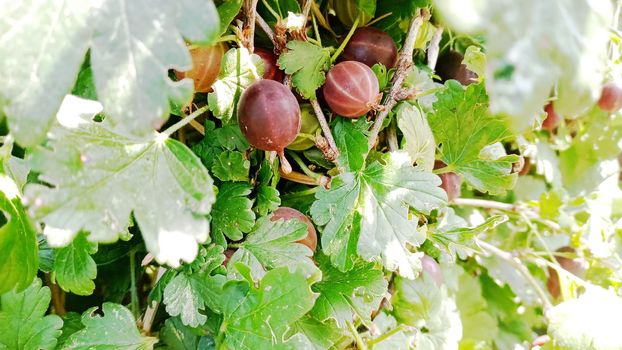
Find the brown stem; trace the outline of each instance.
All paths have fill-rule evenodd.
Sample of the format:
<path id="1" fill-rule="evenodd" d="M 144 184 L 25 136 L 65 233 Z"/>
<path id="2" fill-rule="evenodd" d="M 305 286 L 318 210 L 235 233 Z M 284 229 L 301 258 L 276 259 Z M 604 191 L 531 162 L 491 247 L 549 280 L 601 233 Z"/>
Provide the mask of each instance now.
<path id="1" fill-rule="evenodd" d="M 336 144 L 329 126 L 327 121 L 320 106 L 318 101 L 311 99 L 310 102 L 313 108 L 321 128 L 330 148 L 333 151 L 335 158 L 339 156 L 339 151 Z"/>
<path id="2" fill-rule="evenodd" d="M 412 19 L 409 28 L 408 33 L 398 59 L 397 69 L 392 81 L 392 85 L 389 96 L 384 105 L 384 109 L 377 116 L 368 138 L 368 146 L 370 150 L 375 144 L 385 119 L 396 104 L 399 98 L 400 93 L 403 91 L 402 84 L 413 64 L 413 54 L 415 41 L 420 28 L 425 20 L 429 20 L 430 14 L 428 10 L 422 9 L 419 14 Z"/>
<path id="3" fill-rule="evenodd" d="M 439 26 L 436 30 L 428 46 L 427 59 L 427 65 L 433 72 L 435 69 L 438 58 L 440 49 L 440 42 L 442 38 L 442 34 L 444 29 L 443 27 Z"/>
<path id="4" fill-rule="evenodd" d="M 55 283 L 52 280 L 50 273 L 45 273 L 46 283 L 50 289 L 51 293 L 51 302 L 54 313 L 60 316 L 64 316 L 66 314 L 65 303 L 65 292 Z"/>
<path id="5" fill-rule="evenodd" d="M 202 135 L 205 135 L 205 129 L 203 125 L 195 120 L 191 120 L 189 124 L 197 131 Z"/>
<path id="6" fill-rule="evenodd" d="M 246 15 L 245 35 L 247 48 L 250 52 L 254 52 L 254 39 L 255 31 L 256 13 L 256 9 L 258 0 L 245 0 L 245 17 Z"/>
<path id="7" fill-rule="evenodd" d="M 257 12 L 255 15 L 255 21 L 258 26 L 263 30 L 268 37 L 272 43 L 274 47 L 278 46 L 275 40 L 274 33 L 268 24 Z"/>

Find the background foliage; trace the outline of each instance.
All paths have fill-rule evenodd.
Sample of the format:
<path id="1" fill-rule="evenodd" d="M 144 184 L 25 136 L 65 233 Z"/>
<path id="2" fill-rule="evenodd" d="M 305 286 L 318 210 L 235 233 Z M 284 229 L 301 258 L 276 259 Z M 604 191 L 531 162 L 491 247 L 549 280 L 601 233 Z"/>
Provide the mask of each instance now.
<path id="1" fill-rule="evenodd" d="M 622 198 L 619 156 L 622 150 L 622 113 L 597 107 L 605 83 L 622 80 L 621 2 L 607 0 L 487 1 L 465 0 L 308 0 L 52 1 L 0 1 L 0 211 L 0 349 L 530 349 L 622 349 Z M 373 66 L 383 93 L 382 107 L 357 120 L 341 118 L 324 108 L 339 154 L 331 158 L 319 127 L 309 136 L 317 145 L 303 151 L 285 151 L 295 170 L 294 175 L 279 172 L 279 159 L 250 145 L 237 124 L 237 104 L 243 91 L 270 69 L 252 47 L 277 48 L 279 66 L 301 101 L 323 105 L 322 87 L 328 71 L 338 60 L 353 24 L 374 26 L 388 33 L 400 49 L 414 49 L 412 66 L 400 59 L 397 67 Z M 193 81 L 174 74 L 192 68 L 191 49 L 224 44 L 228 45 L 210 93 L 193 92 Z M 307 226 L 297 221 L 272 220 L 270 216 L 280 205 L 296 208 L 311 218 L 319 234 L 317 252 L 298 242 L 307 235 Z M 472 80 L 443 76 L 443 59 L 456 52 Z M 254 8 L 270 34 L 248 22 Z M 550 120 L 547 104 L 553 103 L 560 120 Z"/>

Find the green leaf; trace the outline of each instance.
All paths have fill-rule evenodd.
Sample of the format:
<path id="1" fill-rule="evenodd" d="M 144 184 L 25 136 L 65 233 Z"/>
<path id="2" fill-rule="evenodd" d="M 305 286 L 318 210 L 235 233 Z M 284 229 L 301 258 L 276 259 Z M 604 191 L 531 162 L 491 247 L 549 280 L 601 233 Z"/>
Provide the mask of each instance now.
<path id="1" fill-rule="evenodd" d="M 217 80 L 212 86 L 213 92 L 208 94 L 208 104 L 215 117 L 219 118 L 226 124 L 233 123 L 237 123 L 237 120 L 232 120 L 239 98 L 244 90 L 254 82 L 262 77 L 264 66 L 263 60 L 259 56 L 249 53 L 246 48 L 234 48 L 226 52 L 221 63 L 221 69 Z"/>
<path id="2" fill-rule="evenodd" d="M 404 135 L 405 142 L 403 148 L 406 150 L 413 161 L 427 171 L 432 171 L 434 166 L 436 146 L 432 132 L 426 118 L 418 107 L 405 103 L 401 103 L 397 110 L 398 126 Z"/>
<path id="3" fill-rule="evenodd" d="M 10 349 L 36 350 L 41 349 L 56 349 L 57 339 L 61 334 L 60 330 L 63 324 L 61 318 L 55 315 L 49 315 L 45 316 L 51 299 L 51 294 L 48 287 L 42 287 L 40 279 L 34 279 L 29 287 L 19 293 L 11 291 L 0 296 L 0 345 Z"/>
<path id="4" fill-rule="evenodd" d="M 97 95 L 94 78 L 93 70 L 90 63 L 90 55 L 87 56 L 83 63 L 74 86 L 71 92 L 71 94 L 87 99 L 93 100 L 97 100 Z"/>
<path id="5" fill-rule="evenodd" d="M 350 269 L 353 265 L 352 256 L 356 254 L 356 246 L 361 225 L 355 226 L 354 217 L 354 212 L 361 190 L 360 182 L 356 174 L 350 173 L 344 173 L 332 178 L 330 190 L 321 188 L 316 194 L 316 201 L 312 204 L 310 212 L 316 224 L 322 227 L 321 244 L 323 252 L 331 257 L 332 263 L 343 271 Z M 360 218 L 356 221 L 360 223 Z M 353 229 L 358 226 L 358 230 Z"/>
<path id="6" fill-rule="evenodd" d="M 36 275 L 39 265 L 39 259 L 36 232 L 22 204 L 21 192 L 13 180 L 3 172 L 5 165 L 0 165 L 0 207 L 1 213 L 0 218 L 2 226 L 0 228 L 0 294 L 4 293 L 15 288 L 19 292 L 29 286 Z"/>
<path id="7" fill-rule="evenodd" d="M 497 320 L 492 315 L 488 313 L 489 307 L 482 295 L 482 289 L 478 279 L 468 273 L 461 273 L 459 280 L 459 288 L 456 297 L 456 301 L 463 327 L 462 340 L 468 342 L 473 342 L 479 344 L 484 342 L 491 346 L 493 341 L 497 338 L 498 334 Z"/>
<path id="8" fill-rule="evenodd" d="M 479 153 L 487 146 L 511 138 L 512 134 L 501 117 L 491 115 L 488 111 L 488 99 L 483 84 L 471 84 L 466 89 L 456 81 L 447 81 L 445 90 L 437 95 L 438 100 L 434 105 L 434 112 L 428 115 L 428 119 L 436 140 L 436 143 L 440 145 L 441 159 L 451 170 L 463 176 L 470 185 L 483 192 L 500 193 L 512 188 L 516 180 L 517 175 L 511 173 L 513 163 L 519 160 L 515 155 L 507 156 L 492 160 L 483 158 Z"/>
<path id="9" fill-rule="evenodd" d="M 269 213 L 277 209 L 281 204 L 280 194 L 278 190 L 272 186 L 271 187 L 270 181 L 273 175 L 272 169 L 266 160 L 262 164 L 257 177 L 256 198 L 256 204 L 255 209 L 260 216 L 265 216 Z"/>
<path id="10" fill-rule="evenodd" d="M 213 338 L 205 336 L 202 337 L 195 334 L 191 328 L 183 325 L 179 318 L 173 317 L 166 320 L 162 329 L 160 330 L 159 335 L 160 341 L 166 344 L 166 349 L 173 350 L 194 350 L 213 349 Z M 208 346 L 212 344 L 212 348 Z"/>
<path id="11" fill-rule="evenodd" d="M 323 273 L 321 281 L 314 285 L 312 289 L 320 294 L 311 312 L 312 316 L 321 321 L 331 318 L 337 321 L 338 325 L 343 328 L 349 322 L 353 322 L 354 314 L 364 322 L 370 324 L 372 311 L 377 310 L 384 295 L 387 291 L 388 283 L 384 278 L 383 271 L 377 268 L 374 263 L 369 263 L 359 260 L 355 262 L 353 268 L 347 272 L 343 272 L 332 265 L 328 257 L 322 254 L 317 254 L 316 260 Z"/>
<path id="12" fill-rule="evenodd" d="M 97 252 L 97 244 L 92 243 L 87 240 L 87 235 L 83 232 L 78 234 L 72 242 L 68 246 L 55 250 L 55 257 L 53 271 L 53 277 L 61 288 L 66 291 L 79 295 L 90 295 L 96 287 L 93 281 L 97 274 L 97 266 L 91 255 Z"/>
<path id="13" fill-rule="evenodd" d="M 229 26 L 238 14 L 242 6 L 243 2 L 242 0 L 226 0 L 217 7 L 218 14 L 220 18 L 220 31 L 219 35 L 223 35 L 227 31 Z"/>
<path id="14" fill-rule="evenodd" d="M 0 90 L 11 132 L 19 143 L 26 146 L 34 146 L 43 140 L 63 99 L 71 90 L 87 50 L 91 47 L 91 63 L 98 97 L 105 107 L 109 122 L 120 130 L 137 135 L 151 134 L 155 126 L 160 125 L 169 115 L 169 99 L 186 102 L 191 96 L 191 82 L 175 83 L 165 74 L 171 68 L 190 68 L 190 56 L 181 37 L 208 44 L 218 36 L 219 19 L 213 1 L 188 0 L 173 2 L 139 0 L 121 4 L 114 1 L 97 2 L 74 0 L 63 2 L 45 3 L 29 0 L 2 7 L 0 14 L 0 57 L 5 57 L 0 64 L 0 76 L 5 77 Z"/>
<path id="15" fill-rule="evenodd" d="M 249 149 L 249 145 L 245 138 L 242 134 L 240 128 L 236 125 L 227 125 L 216 129 L 214 121 L 206 120 L 205 125 L 205 135 L 203 139 L 192 147 L 193 152 L 199 157 L 205 166 L 209 169 L 213 167 L 219 155 L 225 150 L 232 151 L 236 150 L 242 152 L 243 152 Z"/>
<path id="16" fill-rule="evenodd" d="M 618 326 L 622 323 L 622 299 L 612 291 L 606 290 L 596 286 L 589 286 L 584 294 L 577 298 L 562 303 L 556 306 L 546 314 L 549 321 L 548 332 L 551 336 L 556 349 L 565 350 L 612 350 L 622 348 L 622 334 Z"/>
<path id="17" fill-rule="evenodd" d="M 212 230 L 215 235 L 224 235 L 235 242 L 242 239 L 244 233 L 250 232 L 254 225 L 255 221 L 255 214 L 252 210 L 252 202 L 248 197 L 251 192 L 251 187 L 245 183 L 223 183 L 219 189 L 216 201 L 212 210 Z"/>
<path id="18" fill-rule="evenodd" d="M 70 336 L 63 349 L 82 350 L 95 349 L 143 350 L 153 349 L 153 345 L 158 341 L 156 338 L 141 336 L 136 326 L 136 322 L 131 312 L 126 308 L 121 305 L 108 302 L 104 302 L 102 306 L 103 317 L 96 315 L 97 307 L 89 308 L 82 316 L 82 323 L 86 327 Z"/>
<path id="19" fill-rule="evenodd" d="M 81 314 L 74 312 L 69 312 L 62 316 L 63 325 L 62 328 L 62 332 L 58 340 L 58 348 L 62 349 L 65 343 L 69 338 L 73 334 L 85 328 L 81 321 Z"/>
<path id="20" fill-rule="evenodd" d="M 438 187 L 440 179 L 435 175 L 413 167 L 410 158 L 404 153 L 392 153 L 387 156 L 385 166 L 377 162 L 371 164 L 361 175 L 347 174 L 341 175 L 334 180 L 330 190 L 320 189 L 316 196 L 318 200 L 311 207 L 312 216 L 318 225 L 324 226 L 322 244 L 324 252 L 329 255 L 342 254 L 350 239 L 349 222 L 352 209 L 358 203 L 357 211 L 360 215 L 360 234 L 357 247 L 358 252 L 364 259 L 381 258 L 386 268 L 413 279 L 416 273 L 413 269 L 413 255 L 407 245 L 420 245 L 425 239 L 425 234 L 418 226 L 418 219 L 409 212 L 411 207 L 421 213 L 426 213 L 445 204 L 447 199 L 444 191 Z M 342 262 L 338 266 L 343 269 L 347 266 Z"/>
<path id="21" fill-rule="evenodd" d="M 603 112 L 595 111 L 588 119 L 590 123 L 580 134 L 575 137 L 568 148 L 559 153 L 559 172 L 562 177 L 564 188 L 572 194 L 577 195 L 593 192 L 606 179 L 614 176 L 619 169 L 603 166 L 603 160 L 615 160 L 622 149 L 622 145 L 617 142 L 622 136 L 622 117 L 619 113 L 610 116 Z"/>
<path id="22" fill-rule="evenodd" d="M 486 62 L 486 55 L 482 52 L 480 47 L 476 46 L 469 46 L 466 50 L 464 55 L 463 64 L 465 64 L 468 70 L 472 71 L 478 75 L 478 79 L 480 82 L 484 78 Z"/>
<path id="23" fill-rule="evenodd" d="M 179 266 L 181 260 L 190 262 L 197 256 L 198 244 L 209 239 L 209 225 L 204 215 L 209 213 L 214 197 L 211 178 L 196 156 L 184 145 L 172 139 L 162 139 L 163 135 L 156 134 L 144 139 L 129 138 L 112 131 L 106 121 L 97 123 L 81 117 L 91 115 L 102 107 L 97 103 L 68 96 L 59 115 L 59 123 L 50 130 L 47 147 L 37 147 L 30 158 L 34 168 L 52 188 L 39 184 L 27 185 L 25 198 L 36 205 L 31 206 L 35 218 L 45 224 L 44 233 L 50 246 L 66 246 L 81 229 L 90 233 L 89 240 L 99 242 L 115 241 L 121 232 L 128 227 L 130 216 L 133 212 L 148 249 L 160 263 Z"/>
<path id="24" fill-rule="evenodd" d="M 295 242 L 307 236 L 307 226 L 303 222 L 295 220 L 283 220 L 271 221 L 269 217 L 263 217 L 258 220 L 253 230 L 240 245 L 239 249 L 235 252 L 228 263 L 230 274 L 236 275 L 234 268 L 237 262 L 242 262 L 251 269 L 251 275 L 254 280 L 260 279 L 268 270 L 286 265 L 292 270 L 301 269 L 308 273 L 312 273 L 316 268 L 311 258 L 313 253 L 309 248 L 302 244 Z"/>
<path id="25" fill-rule="evenodd" d="M 427 332 L 418 334 L 415 347 L 423 349 L 456 349 L 459 341 L 462 336 L 462 326 L 455 300 L 447 295 L 447 291 L 445 287 L 438 288 L 432 278 L 424 274 L 421 279 L 411 280 L 398 277 L 394 281 L 396 290 L 392 302 L 396 319 L 400 322 L 420 329 L 425 328 Z"/>
<path id="26" fill-rule="evenodd" d="M 304 349 L 317 350 L 333 349 L 333 346 L 337 345 L 338 341 L 345 336 L 345 331 L 337 326 L 336 322 L 332 321 L 325 322 L 321 322 L 307 315 L 303 317 L 294 323 L 289 333 L 294 334 L 299 333 L 307 338 L 309 342 Z"/>
<path id="27" fill-rule="evenodd" d="M 207 317 L 199 311 L 209 307 L 213 307 L 218 304 L 211 297 L 214 293 L 218 294 L 224 283 L 224 277 L 220 275 L 212 276 L 202 273 L 188 274 L 180 273 L 169 282 L 164 290 L 163 302 L 166 306 L 166 311 L 172 316 L 180 316 L 182 323 L 189 326 L 194 327 L 200 326 L 207 321 Z"/>
<path id="28" fill-rule="evenodd" d="M 293 40 L 288 42 L 286 46 L 288 50 L 280 55 L 278 62 L 279 67 L 284 70 L 286 74 L 292 75 L 292 84 L 304 98 L 312 100 L 316 99 L 315 91 L 325 82 L 325 73 L 330 67 L 330 52 L 329 50 L 304 41 Z"/>
<path id="29" fill-rule="evenodd" d="M 221 329 L 225 337 L 224 341 L 233 349 L 299 349 L 305 339 L 300 334 L 286 339 L 285 334 L 292 325 L 306 314 L 312 307 L 316 296 L 311 290 L 310 285 L 314 280 L 308 280 L 303 271 L 290 272 L 287 267 L 280 267 L 267 272 L 256 287 L 246 281 L 230 282 L 225 286 L 224 295 L 228 296 L 223 311 L 224 318 Z"/>
<path id="30" fill-rule="evenodd" d="M 355 2 L 357 7 L 366 14 L 372 17 L 375 15 L 376 7 L 376 0 L 356 0 Z"/>
<path id="31" fill-rule="evenodd" d="M 458 32 L 481 33 L 485 36 L 487 57 L 486 70 L 486 85 L 491 98 L 491 110 L 495 113 L 510 114 L 514 130 L 523 131 L 530 127 L 550 96 L 552 89 L 558 93 L 554 108 L 565 117 L 577 116 L 591 108 L 599 97 L 608 56 L 607 52 L 610 38 L 609 29 L 613 12 L 612 2 L 584 1 L 573 3 L 562 1 L 545 1 L 533 0 L 517 2 L 507 1 L 484 3 L 473 0 L 466 1 L 454 0 L 437 0 L 435 3 L 438 13 Z M 554 13 L 563 13 L 563 16 L 550 16 Z M 464 8 L 472 12 L 465 16 Z M 529 28 L 528 32 L 517 28 Z"/>
<path id="32" fill-rule="evenodd" d="M 221 153 L 214 159 L 214 163 L 211 169 L 214 175 L 222 181 L 248 181 L 250 166 L 250 161 L 244 158 L 244 156 L 241 152 L 235 151 L 226 151 Z"/>
<path id="33" fill-rule="evenodd" d="M 351 172 L 361 171 L 365 163 L 365 159 L 368 149 L 368 145 L 367 138 L 360 128 L 357 127 L 350 119 L 342 118 L 338 118 L 333 128 L 333 132 L 340 153 L 338 160 L 340 166 Z"/>

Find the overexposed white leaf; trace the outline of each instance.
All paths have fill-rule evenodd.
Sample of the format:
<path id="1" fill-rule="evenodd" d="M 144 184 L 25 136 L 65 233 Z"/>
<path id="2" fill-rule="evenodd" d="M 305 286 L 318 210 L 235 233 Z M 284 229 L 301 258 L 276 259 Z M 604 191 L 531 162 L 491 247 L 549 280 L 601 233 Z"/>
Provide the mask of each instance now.
<path id="1" fill-rule="evenodd" d="M 492 1 L 476 0 L 435 0 L 436 6 L 442 16 L 453 29 L 470 33 L 482 33 L 486 39 L 486 82 L 492 112 L 509 114 L 515 131 L 522 131 L 530 127 L 554 89 L 558 98 L 555 105 L 557 111 L 566 117 L 575 117 L 593 105 L 599 96 L 606 66 L 609 32 L 613 10 L 610 1 L 592 0 L 567 1 L 563 0 L 527 0 L 523 1 L 501 0 Z"/>
<path id="2" fill-rule="evenodd" d="M 405 103 L 399 106 L 397 111 L 398 119 L 398 126 L 404 135 L 405 140 L 404 148 L 408 153 L 413 161 L 427 171 L 432 171 L 434 165 L 436 146 L 432 132 L 425 116 L 418 107 Z"/>

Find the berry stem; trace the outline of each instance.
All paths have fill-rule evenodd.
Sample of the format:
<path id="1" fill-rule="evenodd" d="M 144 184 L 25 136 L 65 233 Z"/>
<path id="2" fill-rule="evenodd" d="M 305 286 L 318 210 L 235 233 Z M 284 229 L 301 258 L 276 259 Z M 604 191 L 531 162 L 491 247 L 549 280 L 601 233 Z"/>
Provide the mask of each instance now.
<path id="1" fill-rule="evenodd" d="M 403 90 L 402 85 L 405 78 L 413 65 L 413 54 L 415 41 L 419 30 L 425 21 L 430 18 L 429 10 L 423 9 L 412 20 L 409 27 L 408 33 L 398 59 L 397 68 L 396 72 L 392 80 L 392 86 L 389 93 L 389 96 L 384 105 L 384 109 L 377 116 L 368 138 L 368 149 L 371 150 L 377 141 L 378 135 L 383 125 L 384 120 L 397 103 L 398 97 Z"/>
<path id="2" fill-rule="evenodd" d="M 280 167 L 282 172 L 286 174 L 288 174 L 292 172 L 292 168 L 290 163 L 289 162 L 286 158 L 283 150 L 277 151 L 277 152 L 280 162 Z"/>
<path id="3" fill-rule="evenodd" d="M 517 257 L 510 253 L 502 250 L 493 245 L 483 241 L 475 238 L 475 243 L 485 251 L 501 259 L 506 261 L 515 267 L 518 271 L 530 283 L 534 290 L 538 295 L 544 305 L 545 311 L 551 308 L 552 304 L 546 294 L 528 270 Z"/>
<path id="4" fill-rule="evenodd" d="M 308 176 L 314 179 L 319 179 L 322 175 L 318 173 L 316 173 L 309 169 L 302 159 L 294 152 L 288 151 L 287 153 L 297 164 L 303 172 L 304 173 Z"/>
<path id="5" fill-rule="evenodd" d="M 329 145 L 336 157 L 339 155 L 339 152 L 327 121 L 320 106 L 318 101 L 316 99 L 312 99 L 310 102 L 313 108 L 320 126 Z M 336 158 L 335 161 L 336 163 Z"/>

